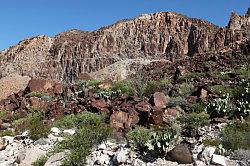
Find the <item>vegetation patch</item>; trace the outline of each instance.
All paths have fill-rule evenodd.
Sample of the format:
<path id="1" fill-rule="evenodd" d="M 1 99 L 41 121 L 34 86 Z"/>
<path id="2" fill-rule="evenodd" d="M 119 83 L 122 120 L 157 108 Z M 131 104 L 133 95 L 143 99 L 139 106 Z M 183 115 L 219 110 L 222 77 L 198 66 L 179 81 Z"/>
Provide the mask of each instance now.
<path id="1" fill-rule="evenodd" d="M 222 143 L 224 148 L 228 150 L 232 150 L 245 149 L 250 150 L 250 122 L 249 117 L 245 122 L 237 121 L 233 122 L 232 124 L 228 124 L 225 128 L 222 133 Z"/>
<path id="2" fill-rule="evenodd" d="M 111 132 L 111 130 L 108 125 L 105 124 L 103 120 L 104 118 L 100 115 L 87 112 L 89 113 L 84 113 L 80 115 L 71 116 L 66 118 L 67 119 L 63 119 L 57 123 L 57 126 L 62 127 L 68 128 L 69 127 L 77 127 L 76 133 L 72 136 L 65 137 L 65 140 L 57 144 L 54 150 L 56 152 L 60 152 L 65 150 L 69 150 L 70 151 L 67 155 L 65 160 L 62 164 L 66 166 L 78 165 L 80 166 L 85 164 L 86 157 L 89 155 L 93 146 L 99 144 L 105 140 L 110 136 Z"/>
<path id="3" fill-rule="evenodd" d="M 49 158 L 45 155 L 44 155 L 40 157 L 30 165 L 34 166 L 44 166 L 48 159 Z"/>

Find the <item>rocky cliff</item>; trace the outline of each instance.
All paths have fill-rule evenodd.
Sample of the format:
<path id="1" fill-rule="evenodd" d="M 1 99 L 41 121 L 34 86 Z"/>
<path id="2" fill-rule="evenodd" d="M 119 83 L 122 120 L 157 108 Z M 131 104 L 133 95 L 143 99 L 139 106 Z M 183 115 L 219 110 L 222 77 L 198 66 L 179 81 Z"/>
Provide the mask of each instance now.
<path id="1" fill-rule="evenodd" d="M 17 73 L 23 75 L 45 77 L 64 82 L 74 82 L 81 73 L 95 73 L 117 62 L 141 58 L 154 61 L 163 59 L 173 61 L 194 56 L 198 54 L 224 52 L 240 49 L 240 45 L 245 43 L 249 39 L 250 33 L 250 17 L 248 14 L 241 16 L 233 13 L 227 27 L 223 28 L 203 20 L 190 18 L 173 12 L 162 12 L 160 13 L 142 15 L 137 18 L 129 20 L 124 20 L 92 32 L 88 32 L 77 30 L 71 30 L 61 33 L 54 37 L 40 36 L 24 40 L 18 44 L 0 53 L 0 78 L 8 75 L 11 73 Z"/>

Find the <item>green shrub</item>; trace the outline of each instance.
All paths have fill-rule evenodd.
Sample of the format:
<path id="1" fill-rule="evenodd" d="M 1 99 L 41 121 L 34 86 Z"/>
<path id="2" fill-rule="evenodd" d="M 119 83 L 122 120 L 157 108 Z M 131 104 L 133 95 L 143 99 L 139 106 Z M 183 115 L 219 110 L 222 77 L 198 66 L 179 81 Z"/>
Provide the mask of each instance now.
<path id="1" fill-rule="evenodd" d="M 44 155 L 40 157 L 30 165 L 34 166 L 44 166 L 48 159 L 49 158 L 45 155 Z"/>
<path id="2" fill-rule="evenodd" d="M 250 150 L 250 121 L 248 120 L 244 122 L 238 121 L 233 122 L 235 123 L 229 124 L 224 128 L 224 129 L 222 133 L 222 143 L 224 148 L 230 150 L 246 149 Z"/>
<path id="3" fill-rule="evenodd" d="M 163 157 L 166 155 L 167 149 L 168 148 L 170 143 L 176 136 L 176 131 L 172 129 L 165 126 L 155 126 L 153 132 L 152 138 L 151 139 L 151 143 L 153 147 L 154 155 L 158 156 Z"/>
<path id="4" fill-rule="evenodd" d="M 193 80 L 191 79 L 198 78 L 206 77 L 206 73 L 191 72 L 189 73 L 188 73 L 185 75 L 180 77 L 180 80 L 182 81 L 189 82 Z"/>
<path id="5" fill-rule="evenodd" d="M 101 98 L 112 100 L 116 98 L 121 95 L 121 91 L 120 90 L 114 91 L 110 89 L 102 89 L 98 91 L 98 96 Z"/>
<path id="6" fill-rule="evenodd" d="M 234 90 L 233 88 L 222 85 L 215 85 L 210 87 L 212 92 L 217 94 L 220 95 L 232 94 Z"/>
<path id="7" fill-rule="evenodd" d="M 96 80 L 85 80 L 87 81 L 82 81 L 78 82 L 78 87 L 79 85 L 80 90 L 92 90 L 96 91 L 100 89 L 99 87 L 100 83 L 100 81 Z"/>
<path id="8" fill-rule="evenodd" d="M 214 139 L 212 138 L 208 139 L 209 138 L 205 139 L 202 141 L 203 145 L 207 147 L 211 146 L 215 147 L 219 147 L 219 146 L 221 143 L 219 139 Z"/>
<path id="9" fill-rule="evenodd" d="M 237 69 L 236 68 L 233 72 L 240 76 L 241 78 L 246 79 L 250 79 L 250 67 L 248 66 L 242 66 L 241 68 Z"/>
<path id="10" fill-rule="evenodd" d="M 169 100 L 169 106 L 174 107 L 178 106 L 185 107 L 186 106 L 186 102 L 185 98 L 179 96 L 177 97 L 171 97 Z"/>
<path id="11" fill-rule="evenodd" d="M 16 134 L 16 133 L 10 130 L 6 130 L 4 131 L 0 131 L 0 137 L 9 136 L 15 136 Z"/>
<path id="12" fill-rule="evenodd" d="M 7 115 L 7 111 L 5 110 L 0 110 L 0 119 L 2 119 L 6 118 Z"/>
<path id="13" fill-rule="evenodd" d="M 207 113 L 209 113 L 212 118 L 217 117 L 231 116 L 232 112 L 232 106 L 230 102 L 229 94 L 227 94 L 227 95 L 223 97 L 225 98 L 219 98 L 214 100 L 213 102 L 209 103 L 207 107 L 206 108 Z"/>
<path id="14" fill-rule="evenodd" d="M 196 103 L 192 105 L 191 110 L 192 108 L 192 112 L 200 113 L 205 111 L 206 105 L 205 103 L 201 101 L 201 102 Z"/>
<path id="15" fill-rule="evenodd" d="M 198 129 L 196 128 L 202 127 L 208 124 L 209 124 L 209 115 L 204 112 L 200 113 L 197 113 L 193 112 L 191 113 L 190 113 L 186 115 L 179 118 L 179 122 L 180 120 L 181 124 L 184 124 L 185 128 L 194 129 Z"/>
<path id="16" fill-rule="evenodd" d="M 85 161 L 87 156 L 91 153 L 91 148 L 95 145 L 99 144 L 105 140 L 107 139 L 111 132 L 110 128 L 106 125 L 104 124 L 100 124 L 92 123 L 92 120 L 86 119 L 88 120 L 82 120 L 86 122 L 89 125 L 81 126 L 81 128 L 77 129 L 75 134 L 73 136 L 67 137 L 66 136 L 65 140 L 57 144 L 55 148 L 55 152 L 63 151 L 66 150 L 70 150 L 70 153 L 68 153 L 65 160 L 64 159 L 63 165 L 67 166 L 78 165 L 78 166 L 85 165 Z"/>
<path id="17" fill-rule="evenodd" d="M 130 83 L 123 81 L 116 81 L 118 82 L 114 82 L 111 88 L 111 90 L 116 92 L 117 91 L 121 91 L 122 94 L 126 94 L 130 96 L 134 94 L 133 90 L 134 91 L 131 86 Z"/>
<path id="18" fill-rule="evenodd" d="M 50 96 L 46 93 L 36 92 L 32 92 L 30 93 L 26 96 L 31 97 L 36 97 L 41 98 L 45 96 Z"/>
<path id="19" fill-rule="evenodd" d="M 151 129 L 148 129 L 144 127 L 136 127 L 136 128 L 132 130 L 127 133 L 127 136 L 129 140 L 133 141 L 134 145 L 134 148 L 138 150 L 139 151 L 146 151 L 148 147 L 147 148 L 147 143 L 148 143 L 152 136 L 152 134 L 150 130 Z"/>
<path id="20" fill-rule="evenodd" d="M 153 94 L 158 90 L 158 86 L 156 81 L 151 81 L 147 82 L 147 83 L 144 90 L 144 96 L 149 96 Z"/>
<path id="21" fill-rule="evenodd" d="M 176 93 L 177 96 L 186 97 L 192 93 L 194 87 L 192 83 L 183 83 L 179 85 L 178 84 L 177 91 L 177 95 Z"/>
<path id="22" fill-rule="evenodd" d="M 47 136 L 50 130 L 50 126 L 44 124 L 43 121 L 45 117 L 45 113 L 39 109 L 35 108 L 31 108 L 28 110 L 29 114 L 25 118 L 17 119 L 12 122 L 12 124 L 17 130 L 17 132 L 23 132 L 23 131 L 28 129 L 29 130 L 29 134 L 31 138 L 31 139 L 36 140 L 40 138 L 48 137 Z"/>
<path id="23" fill-rule="evenodd" d="M 37 139 L 47 137 L 48 133 L 49 133 L 50 129 L 48 126 L 43 123 L 44 115 L 42 112 L 39 112 L 32 114 L 32 116 L 30 116 L 27 123 L 28 123 L 28 128 L 30 132 L 30 135 L 31 139 L 35 140 L 39 140 Z"/>
<path id="24" fill-rule="evenodd" d="M 80 114 L 74 115 L 75 114 L 68 115 L 64 117 L 61 119 L 57 120 L 54 124 L 54 126 L 65 129 L 74 128 L 80 128 L 84 126 L 91 125 L 95 125 L 95 126 L 99 125 L 104 121 L 104 117 L 98 114 L 93 113 L 89 112 L 85 112 Z"/>
<path id="25" fill-rule="evenodd" d="M 153 155 L 162 157 L 165 156 L 167 148 L 169 147 L 169 143 L 174 139 L 177 133 L 175 130 L 167 126 L 151 126 L 150 130 L 144 127 L 137 127 L 129 132 L 128 132 L 127 136 L 129 140 L 133 141 L 132 143 L 134 149 L 143 154 L 146 153 L 150 153 Z"/>
<path id="26" fill-rule="evenodd" d="M 223 80 L 229 80 L 230 78 L 228 74 L 228 73 L 232 73 L 230 72 L 224 71 L 226 72 L 222 71 L 214 71 L 216 72 L 211 72 L 209 73 L 211 77 Z"/>

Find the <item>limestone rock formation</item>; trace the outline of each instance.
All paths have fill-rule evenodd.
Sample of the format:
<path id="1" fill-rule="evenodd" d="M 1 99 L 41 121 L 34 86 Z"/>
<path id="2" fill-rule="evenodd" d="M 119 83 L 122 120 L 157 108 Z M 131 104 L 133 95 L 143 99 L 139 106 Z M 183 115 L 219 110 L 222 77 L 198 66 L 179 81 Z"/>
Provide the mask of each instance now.
<path id="1" fill-rule="evenodd" d="M 10 73 L 17 72 L 22 75 L 27 75 L 32 77 L 37 76 L 51 79 L 63 82 L 75 82 L 82 73 L 95 73 L 94 76 L 100 77 L 119 74 L 118 79 L 124 79 L 130 69 L 131 63 L 127 63 L 127 60 L 142 58 L 146 61 L 157 60 L 168 60 L 173 61 L 187 57 L 191 57 L 197 54 L 224 52 L 234 49 L 239 50 L 241 45 L 249 41 L 250 19 L 249 14 L 242 16 L 233 13 L 227 27 L 223 28 L 216 26 L 209 22 L 203 20 L 190 18 L 173 12 L 162 12 L 153 14 L 145 14 L 130 20 L 124 20 L 92 32 L 76 30 L 71 30 L 61 33 L 54 37 L 40 36 L 27 39 L 12 47 L 0 53 L 0 78 L 9 75 Z M 104 69 L 117 62 L 126 62 L 121 74 L 117 73 L 111 67 L 108 71 Z M 97 71 L 105 72 L 103 76 Z"/>

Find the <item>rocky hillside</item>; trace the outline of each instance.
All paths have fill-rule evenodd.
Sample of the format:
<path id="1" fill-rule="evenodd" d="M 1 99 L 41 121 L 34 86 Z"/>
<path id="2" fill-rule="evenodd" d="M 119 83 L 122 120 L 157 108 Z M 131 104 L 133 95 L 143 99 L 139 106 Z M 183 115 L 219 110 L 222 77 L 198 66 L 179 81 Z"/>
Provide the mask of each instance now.
<path id="1" fill-rule="evenodd" d="M 249 13 L 241 17 L 235 13 L 232 14 L 229 23 L 227 27 L 219 27 L 203 20 L 190 18 L 173 12 L 162 12 L 153 14 L 145 14 L 130 20 L 124 20 L 92 32 L 88 32 L 77 30 L 71 30 L 61 33 L 54 37 L 42 36 L 27 39 L 22 41 L 16 45 L 9 48 L 0 53 L 0 78 L 8 75 L 12 73 L 16 73 L 32 77 L 36 76 L 53 79 L 62 82 L 74 82 L 81 74 L 94 72 L 93 76 L 111 77 L 116 77 L 116 74 L 123 75 L 119 73 L 114 74 L 114 70 L 110 69 L 112 64 L 127 64 L 122 71 L 126 73 L 132 64 L 125 61 L 129 60 L 142 58 L 147 61 L 166 60 L 174 61 L 188 57 L 192 57 L 198 54 L 210 53 L 227 52 L 231 50 L 240 50 L 242 45 L 249 39 L 250 29 L 250 20 Z M 124 79 L 124 77 L 117 77 L 120 78 Z"/>

